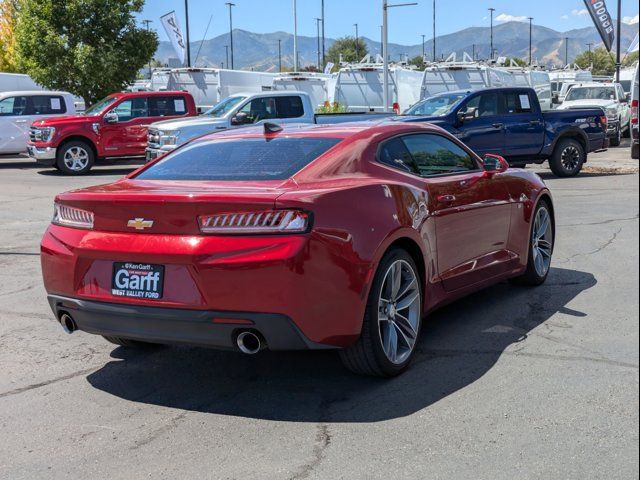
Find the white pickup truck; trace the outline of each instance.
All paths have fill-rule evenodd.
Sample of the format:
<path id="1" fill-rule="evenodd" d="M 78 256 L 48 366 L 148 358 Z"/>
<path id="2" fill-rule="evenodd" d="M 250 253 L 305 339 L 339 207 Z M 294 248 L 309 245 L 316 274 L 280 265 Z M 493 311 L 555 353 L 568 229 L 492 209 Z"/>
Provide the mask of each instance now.
<path id="1" fill-rule="evenodd" d="M 620 145 L 622 133 L 626 134 L 630 132 L 630 126 L 631 112 L 629 104 L 629 100 L 623 90 L 622 86 L 618 83 L 584 83 L 571 86 L 563 102 L 558 108 L 560 110 L 601 107 L 605 112 L 607 119 L 607 135 L 610 139 L 610 145 L 615 147 Z"/>
<path id="2" fill-rule="evenodd" d="M 315 123 L 314 110 L 309 96 L 306 92 L 292 91 L 272 91 L 256 94 L 235 94 L 228 97 L 202 115 L 194 118 L 169 120 L 152 123 L 148 130 L 148 145 L 146 151 L 146 157 L 148 161 L 172 150 L 178 146 L 195 137 L 220 130 L 235 128 L 268 121 L 273 121 L 277 123 Z"/>

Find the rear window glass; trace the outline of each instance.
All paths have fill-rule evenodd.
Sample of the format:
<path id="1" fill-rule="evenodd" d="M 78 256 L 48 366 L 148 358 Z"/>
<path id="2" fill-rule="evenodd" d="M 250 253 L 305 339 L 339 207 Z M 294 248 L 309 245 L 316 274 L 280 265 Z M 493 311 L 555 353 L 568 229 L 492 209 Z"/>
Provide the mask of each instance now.
<path id="1" fill-rule="evenodd" d="M 139 174 L 136 178 L 142 180 L 199 180 L 206 181 L 229 180 L 272 180 L 285 179 L 291 176 L 342 140 L 334 138 L 246 138 L 238 140 L 205 140 L 192 143 L 174 151 L 158 162 Z"/>
<path id="2" fill-rule="evenodd" d="M 150 96 L 148 102 L 149 116 L 155 117 L 156 116 L 167 116 L 182 115 L 186 113 L 186 103 L 184 97 L 174 96 Z"/>

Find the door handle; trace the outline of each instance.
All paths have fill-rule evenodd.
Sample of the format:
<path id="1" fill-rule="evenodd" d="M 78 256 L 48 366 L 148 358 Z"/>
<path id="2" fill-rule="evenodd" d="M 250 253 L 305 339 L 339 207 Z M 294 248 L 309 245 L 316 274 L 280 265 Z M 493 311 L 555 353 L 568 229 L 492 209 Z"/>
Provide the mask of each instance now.
<path id="1" fill-rule="evenodd" d="M 455 195 L 447 194 L 445 195 L 441 195 L 437 197 L 438 202 L 443 203 L 451 203 L 455 201 L 456 199 Z"/>
<path id="2" fill-rule="evenodd" d="M 492 127 L 497 128 L 495 129 L 501 128 L 503 127 L 503 123 L 494 123 L 493 122 Z"/>

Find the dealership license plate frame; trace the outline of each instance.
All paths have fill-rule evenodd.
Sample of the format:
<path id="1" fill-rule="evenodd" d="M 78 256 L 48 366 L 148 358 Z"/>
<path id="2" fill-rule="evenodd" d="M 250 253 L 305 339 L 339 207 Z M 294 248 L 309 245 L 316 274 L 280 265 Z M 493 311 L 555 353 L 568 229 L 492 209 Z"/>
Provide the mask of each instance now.
<path id="1" fill-rule="evenodd" d="M 111 295 L 118 298 L 133 298 L 145 300 L 162 300 L 164 291 L 165 265 L 135 262 L 113 262 L 111 278 Z M 132 272 L 139 277 L 144 273 L 150 274 L 159 273 L 155 286 L 153 280 L 147 280 L 147 283 L 156 287 L 154 288 L 124 288 L 116 283 L 116 275 L 122 270 L 128 271 L 128 275 L 121 277 L 127 278 L 129 282 L 133 280 Z M 139 283 L 144 281 L 138 280 Z M 123 278 L 119 279 L 123 281 Z"/>

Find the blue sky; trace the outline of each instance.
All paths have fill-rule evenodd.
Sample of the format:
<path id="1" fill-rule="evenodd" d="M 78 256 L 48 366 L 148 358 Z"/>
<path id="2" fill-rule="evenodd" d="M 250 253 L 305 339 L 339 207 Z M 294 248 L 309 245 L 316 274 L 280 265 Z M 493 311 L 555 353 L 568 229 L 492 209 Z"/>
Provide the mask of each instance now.
<path id="1" fill-rule="evenodd" d="M 561 31 L 592 25 L 582 0 L 538 0 L 534 1 L 512 0 L 436 0 L 437 12 L 437 35 L 451 33 L 470 26 L 489 26 L 488 7 L 496 8 L 494 15 L 497 23 L 511 19 L 524 19 L 528 16 L 534 17 L 534 23 Z M 379 39 L 381 20 L 381 0 L 325 0 L 326 36 L 332 38 L 354 34 L 354 23 L 359 23 L 359 34 L 374 39 Z M 279 31 L 293 32 L 292 0 L 232 0 L 236 5 L 234 9 L 234 27 L 260 33 Z M 420 34 L 432 35 L 432 0 L 389 0 L 390 4 L 417 1 L 417 6 L 390 9 L 389 38 L 391 42 L 403 44 L 418 44 L 421 40 Z M 228 8 L 223 0 L 189 0 L 191 41 L 202 39 L 209 19 L 213 15 L 207 38 L 213 37 L 228 31 Z M 151 27 L 157 29 L 161 40 L 168 39 L 160 27 L 159 16 L 175 9 L 184 28 L 184 0 L 146 0 L 145 8 L 139 18 L 153 20 Z M 320 0 L 297 0 L 298 18 L 298 31 L 300 35 L 315 36 L 316 30 L 314 18 L 320 16 Z M 622 16 L 627 23 L 638 22 L 638 0 L 622 0 Z M 608 0 L 607 5 L 612 16 L 616 16 L 616 0 Z"/>

